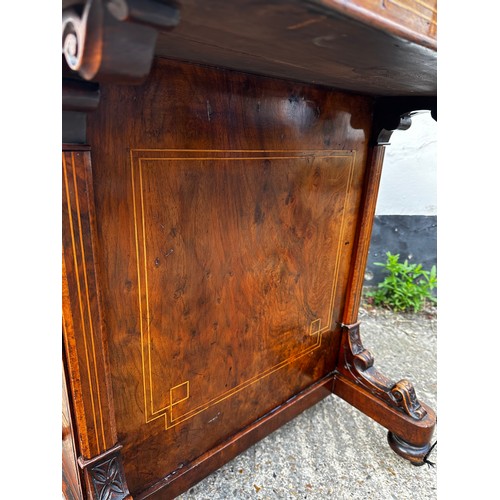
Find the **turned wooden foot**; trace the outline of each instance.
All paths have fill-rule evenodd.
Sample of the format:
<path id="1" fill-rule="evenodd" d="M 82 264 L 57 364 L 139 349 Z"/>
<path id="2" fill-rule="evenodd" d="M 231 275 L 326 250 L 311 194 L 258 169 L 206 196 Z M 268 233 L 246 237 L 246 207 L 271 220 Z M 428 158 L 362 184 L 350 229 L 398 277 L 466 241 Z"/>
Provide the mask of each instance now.
<path id="1" fill-rule="evenodd" d="M 413 465 L 418 466 L 424 465 L 426 463 L 431 463 L 426 460 L 432 448 L 430 442 L 423 445 L 413 445 L 400 437 L 389 431 L 387 436 L 389 444 L 393 451 L 405 459 L 410 461 Z"/>

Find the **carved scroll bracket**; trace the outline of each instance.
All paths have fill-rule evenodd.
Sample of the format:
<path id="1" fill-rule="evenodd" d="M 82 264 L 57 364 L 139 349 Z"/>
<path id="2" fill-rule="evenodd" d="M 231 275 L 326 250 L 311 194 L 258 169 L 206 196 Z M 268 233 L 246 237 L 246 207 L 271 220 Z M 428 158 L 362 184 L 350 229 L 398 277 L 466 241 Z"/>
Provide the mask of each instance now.
<path id="1" fill-rule="evenodd" d="M 63 10 L 62 17 L 62 52 L 65 58 L 67 64 L 71 70 L 76 71 L 84 78 L 89 80 L 97 73 L 99 65 L 99 60 L 98 47 L 102 38 L 103 12 L 101 1 L 88 0 L 83 4 L 74 4 Z"/>
<path id="2" fill-rule="evenodd" d="M 179 23 L 179 10 L 173 2 L 169 4 L 158 0 L 64 0 L 63 4 L 62 19 L 62 53 L 69 69 L 85 80 L 113 81 L 119 83 L 141 83 L 149 73 L 153 58 L 158 30 L 170 30 Z"/>
<path id="3" fill-rule="evenodd" d="M 360 322 L 350 325 L 342 325 L 343 331 L 343 343 L 342 347 L 343 365 L 339 371 L 375 396 L 414 419 L 419 420 L 423 419 L 427 413 L 418 400 L 413 385 L 405 378 L 396 383 L 374 368 L 374 359 L 371 353 L 362 346 L 359 330 Z"/>

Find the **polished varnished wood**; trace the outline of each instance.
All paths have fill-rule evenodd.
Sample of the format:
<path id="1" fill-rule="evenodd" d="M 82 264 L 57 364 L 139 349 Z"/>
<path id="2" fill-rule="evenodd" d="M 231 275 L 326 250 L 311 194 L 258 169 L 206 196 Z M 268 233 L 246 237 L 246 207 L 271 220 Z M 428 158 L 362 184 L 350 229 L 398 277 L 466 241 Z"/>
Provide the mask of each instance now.
<path id="1" fill-rule="evenodd" d="M 369 149 L 369 166 L 366 177 L 362 205 L 360 212 L 360 222 L 355 244 L 355 254 L 353 259 L 346 303 L 344 309 L 343 324 L 352 324 L 358 321 L 358 315 L 361 299 L 364 276 L 368 255 L 379 187 L 382 173 L 382 169 L 385 152 L 385 146 L 376 146 Z"/>
<path id="2" fill-rule="evenodd" d="M 123 446 L 124 468 L 132 495 L 189 464 L 333 371 L 341 336 L 340 329 L 365 174 L 372 99 L 327 91 L 314 87 L 158 60 L 147 83 L 139 87 L 101 86 L 102 106 L 88 118 L 91 143 L 103 309 L 107 329 L 118 437 Z"/>
<path id="3" fill-rule="evenodd" d="M 437 50 L 437 0 L 313 0 L 327 9 L 333 9 L 366 24 L 373 26 L 402 38 L 432 49 Z"/>
<path id="4" fill-rule="evenodd" d="M 75 495 L 74 490 L 84 492 L 87 499 L 123 500 L 128 498 L 128 489 L 122 467 L 120 451 L 121 447 L 117 442 L 115 416 L 107 350 L 107 337 L 103 320 L 100 296 L 95 227 L 94 199 L 89 148 L 85 146 L 70 145 L 63 147 L 62 166 L 63 257 L 62 262 L 63 328 L 64 358 L 72 399 L 71 403 L 72 411 L 63 412 L 63 474 L 63 485 L 67 487 L 67 498 Z M 78 472 L 75 461 L 71 462 L 70 451 L 78 455 Z M 74 415 L 74 426 L 70 419 Z M 69 406 L 69 397 L 65 400 Z"/>
<path id="5" fill-rule="evenodd" d="M 412 383 L 405 379 L 395 382 L 376 369 L 373 355 L 363 347 L 358 319 L 364 273 L 366 266 L 386 145 L 370 147 L 369 165 L 360 212 L 360 222 L 355 245 L 356 250 L 353 261 L 343 319 L 343 334 L 336 371 L 334 393 L 365 413 L 389 430 L 389 441 L 393 449 L 416 465 L 422 465 L 431 446 L 431 440 L 437 419 L 433 410 L 419 401 Z M 412 124 L 409 117 L 406 126 Z M 388 138 L 389 132 L 381 136 Z"/>
<path id="6" fill-rule="evenodd" d="M 174 2 L 126 0 L 75 0 L 63 5 L 63 49 L 66 65 L 87 80 L 122 82 L 141 82 L 149 72 L 153 56 L 179 59 L 294 80 L 327 85 L 340 89 L 375 95 L 436 95 L 436 1 L 396 0 L 275 0 L 257 3 L 252 0 L 223 1 L 182 0 L 178 6 Z"/>
<path id="7" fill-rule="evenodd" d="M 91 175 L 90 156 L 88 148 L 69 147 L 73 150 L 63 151 L 62 160 L 62 176 L 63 270 L 62 274 L 63 308 L 63 336 L 69 382 L 72 394 L 79 453 L 84 457 L 89 458 L 100 454 L 116 443 L 116 432 L 112 396 L 107 357 L 107 344 L 103 329 L 98 282 L 98 271 L 95 256 L 95 221 Z"/>
<path id="8" fill-rule="evenodd" d="M 279 0 L 257 3 L 251 0 L 201 2 L 197 0 L 184 0 L 182 4 L 180 25 L 169 33 L 160 32 L 155 50 L 157 56 L 192 61 L 283 78 L 328 85 L 335 88 L 375 95 L 436 95 L 436 62 L 435 41 L 417 25 L 420 18 L 410 10 L 400 8 L 399 4 L 415 2 L 371 1 L 356 2 L 324 1 L 287 1 Z M 370 10 L 373 3 L 379 3 L 378 11 Z M 382 29 L 374 30 L 374 20 Z M 411 29 L 404 28 L 408 23 Z"/>
<path id="9" fill-rule="evenodd" d="M 80 77 L 86 80 L 109 80 L 125 82 L 141 82 L 149 72 L 154 54 L 156 41 L 159 29 L 167 31 L 178 24 L 179 12 L 174 2 L 166 3 L 159 0 L 64 0 L 62 4 L 62 36 L 63 74 L 74 72 Z"/>
<path id="10" fill-rule="evenodd" d="M 392 449 L 416 465 L 426 461 L 436 420 L 433 410 L 419 400 L 412 384 L 404 379 L 394 382 L 375 368 L 374 357 L 362 345 L 358 309 L 385 147 L 393 131 L 410 127 L 412 113 L 428 108 L 436 118 L 436 5 L 430 0 L 273 0 L 266 3 L 183 0 L 180 4 L 155 0 L 64 0 L 63 5 L 63 137 L 74 143 L 63 147 L 63 321 L 64 361 L 69 394 L 63 416 L 66 497 L 115 500 L 175 497 L 234 456 L 332 392 L 387 428 Z"/>
<path id="11" fill-rule="evenodd" d="M 66 380 L 66 371 L 63 366 L 62 381 L 62 488 L 63 498 L 70 500 L 83 500 L 83 490 L 81 484 L 80 472 L 77 461 L 78 455 L 74 438 L 74 427 L 72 422 L 71 411 L 72 406 L 69 397 Z"/>
<path id="12" fill-rule="evenodd" d="M 188 489 L 199 480 L 204 478 L 219 467 L 228 462 L 238 454 L 283 425 L 304 410 L 312 406 L 331 394 L 334 380 L 333 375 L 329 375 L 293 397 L 257 421 L 242 430 L 181 469 L 175 471 L 171 474 L 134 497 L 136 500 L 148 499 L 162 500 L 175 497 Z"/>

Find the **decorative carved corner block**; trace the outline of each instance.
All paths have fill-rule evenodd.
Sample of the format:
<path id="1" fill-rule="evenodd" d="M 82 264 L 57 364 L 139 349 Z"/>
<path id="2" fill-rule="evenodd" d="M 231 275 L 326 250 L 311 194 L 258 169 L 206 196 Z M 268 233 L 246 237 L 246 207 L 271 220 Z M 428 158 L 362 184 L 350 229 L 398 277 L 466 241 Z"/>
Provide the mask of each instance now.
<path id="1" fill-rule="evenodd" d="M 112 81 L 120 83 L 141 83 L 149 73 L 153 59 L 158 30 L 170 30 L 179 23 L 179 10 L 176 5 L 154 0 L 76 0 L 63 3 L 62 20 L 62 53 L 69 69 L 85 80 Z"/>
<path id="2" fill-rule="evenodd" d="M 373 123 L 372 136 L 371 141 L 373 145 L 389 145 L 392 134 L 395 130 L 405 130 L 409 129 L 412 123 L 412 117 L 424 110 L 430 111 L 433 118 L 437 121 L 437 98 L 434 96 L 425 96 L 401 97 L 380 97 L 376 99 Z"/>
<path id="3" fill-rule="evenodd" d="M 90 460 L 86 460 L 80 457 L 79 464 L 84 471 L 89 497 L 93 500 L 131 500 L 132 496 L 130 495 L 124 474 L 121 455 L 120 451 L 123 446 L 117 445 L 104 453 Z"/>
<path id="4" fill-rule="evenodd" d="M 343 363 L 342 374 L 350 378 L 370 392 L 398 410 L 417 420 L 424 418 L 427 413 L 418 400 L 413 385 L 406 379 L 395 382 L 385 376 L 374 367 L 374 359 L 372 355 L 362 344 L 359 331 L 360 321 L 352 325 L 342 325 L 345 332 L 343 344 Z"/>

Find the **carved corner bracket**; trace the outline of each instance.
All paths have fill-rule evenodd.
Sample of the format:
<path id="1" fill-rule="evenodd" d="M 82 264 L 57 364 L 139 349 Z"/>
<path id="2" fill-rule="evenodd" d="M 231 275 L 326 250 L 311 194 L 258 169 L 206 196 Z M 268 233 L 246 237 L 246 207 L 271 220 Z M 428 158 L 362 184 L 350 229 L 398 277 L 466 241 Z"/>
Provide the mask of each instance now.
<path id="1" fill-rule="evenodd" d="M 170 30 L 179 23 L 179 10 L 173 2 L 169 4 L 158 0 L 64 0 L 62 14 L 62 52 L 67 69 L 85 80 L 113 81 L 131 83 L 140 83 L 149 73 L 154 55 L 156 40 L 159 30 Z"/>
<path id="2" fill-rule="evenodd" d="M 83 469 L 87 487 L 87 492 L 90 499 L 95 500 L 133 500 L 129 492 L 124 473 L 121 455 L 121 445 L 117 445 L 109 450 L 94 458 L 87 460 L 82 457 L 78 459 L 79 465 Z"/>
<path id="3" fill-rule="evenodd" d="M 412 124 L 411 118 L 423 110 L 427 110 L 431 112 L 432 117 L 437 120 L 437 96 L 410 96 L 408 97 L 380 97 L 376 99 L 375 104 L 372 135 L 371 140 L 372 145 L 389 145 L 392 134 L 395 130 L 407 130 Z"/>
<path id="4" fill-rule="evenodd" d="M 339 371 L 345 376 L 394 408 L 404 413 L 415 420 L 422 420 L 428 413 L 418 400 L 413 385 L 405 379 L 395 382 L 384 375 L 374 367 L 374 359 L 372 355 L 362 344 L 359 331 L 360 321 L 352 325 L 341 325 L 344 331 L 342 348 L 343 364 Z"/>

